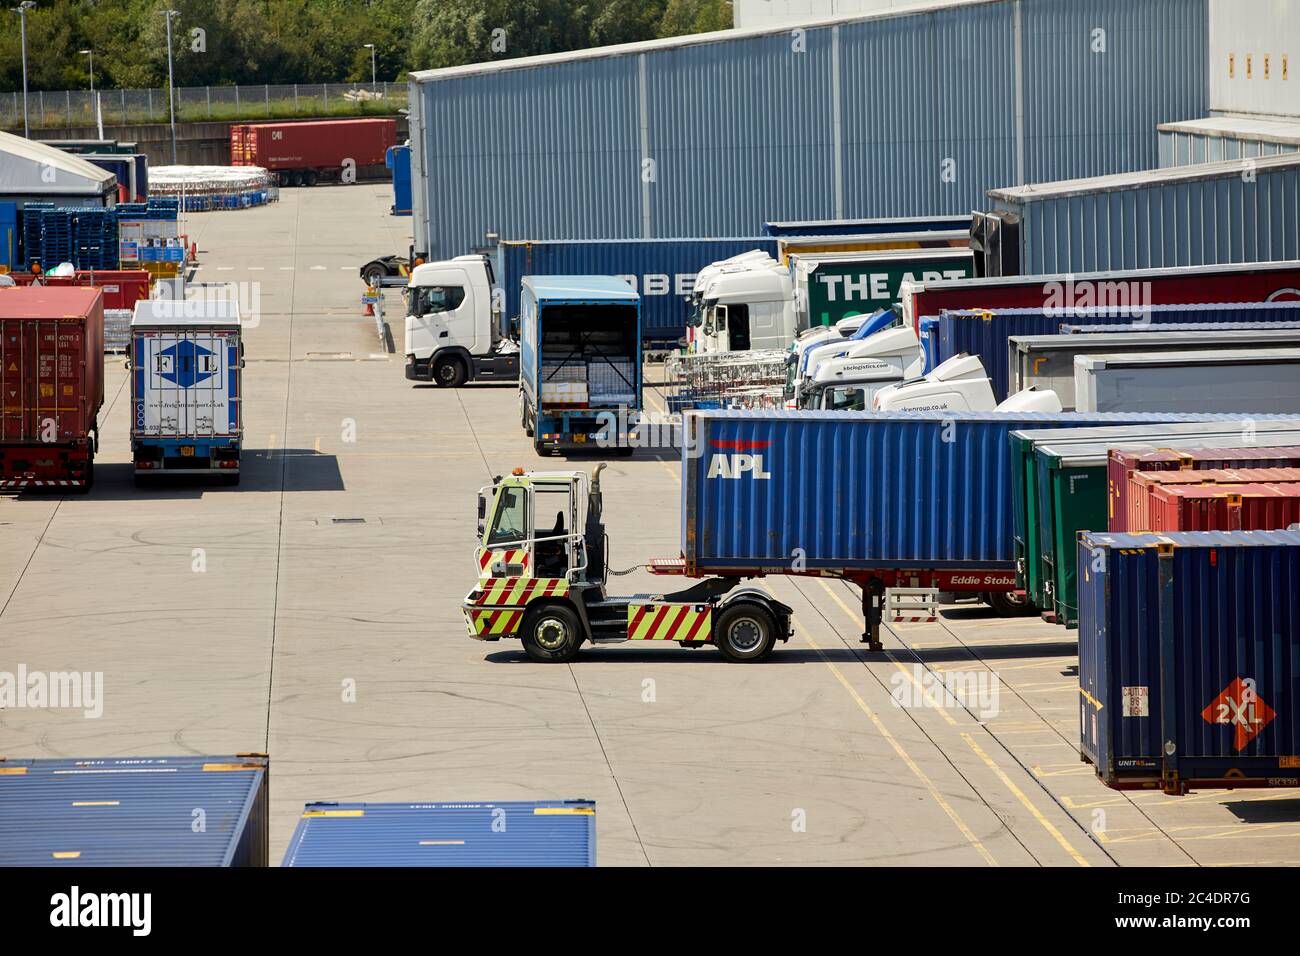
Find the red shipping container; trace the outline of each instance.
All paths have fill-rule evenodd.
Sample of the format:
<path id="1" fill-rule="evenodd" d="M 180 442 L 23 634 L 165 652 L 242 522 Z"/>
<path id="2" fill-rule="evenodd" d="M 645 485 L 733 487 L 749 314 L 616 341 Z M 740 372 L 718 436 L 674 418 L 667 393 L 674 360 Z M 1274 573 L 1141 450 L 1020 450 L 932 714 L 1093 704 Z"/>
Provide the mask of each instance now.
<path id="1" fill-rule="evenodd" d="M 104 402 L 103 355 L 103 293 L 94 287 L 0 287 L 0 489 L 36 487 L 66 487 L 88 489 L 93 480 L 94 441 L 98 438 L 97 415 Z"/>
<path id="2" fill-rule="evenodd" d="M 46 286 L 100 287 L 104 295 L 104 309 L 133 310 L 137 301 L 149 298 L 152 277 L 148 271 L 142 270 L 78 270 L 74 276 L 40 276 L 41 283 Z M 23 286 L 31 285 L 37 277 L 28 272 L 11 274 L 17 284 Z"/>
<path id="3" fill-rule="evenodd" d="M 1150 492 L 1150 531 L 1194 531 L 1283 530 L 1300 521 L 1300 483 L 1275 483 L 1271 484 L 1210 485 L 1155 485 Z"/>
<path id="4" fill-rule="evenodd" d="M 387 149 L 396 145 L 396 121 L 392 119 L 375 118 L 295 122 L 291 121 L 232 125 L 231 130 L 231 165 L 251 165 L 273 170 L 340 170 L 349 159 L 356 167 L 383 165 Z"/>
<path id="5" fill-rule="evenodd" d="M 1134 471 L 1147 472 L 1186 469 L 1192 470 L 1285 467 L 1300 467 L 1300 446 L 1250 446 L 1232 448 L 1163 449 L 1158 451 L 1142 452 L 1111 450 L 1108 456 L 1109 531 L 1128 531 L 1128 499 L 1130 474 Z"/>
<path id="6" fill-rule="evenodd" d="M 1127 492 L 1120 497 L 1120 505 L 1125 509 L 1126 517 L 1124 529 L 1134 533 L 1150 529 L 1149 505 L 1151 488 L 1160 485 L 1191 485 L 1212 484 L 1225 485 L 1259 483 L 1300 482 L 1300 467 L 1274 467 L 1267 468 L 1225 469 L 1145 471 L 1130 471 Z M 1116 515 L 1111 515 L 1111 525 L 1117 524 Z"/>
<path id="7" fill-rule="evenodd" d="M 919 319 L 925 316 L 937 316 L 944 310 L 1069 307 L 1104 306 L 1135 301 L 1143 305 L 1283 301 L 1300 300 L 1300 268 L 1289 264 L 1246 264 L 1082 274 L 1071 276 L 1030 276 L 958 280 L 924 284 L 919 291 L 904 294 L 903 311 L 920 334 Z M 1062 324 L 1071 324 L 1068 312 L 1062 315 Z M 1125 315 L 1117 315 L 1115 323 L 1126 322 Z"/>

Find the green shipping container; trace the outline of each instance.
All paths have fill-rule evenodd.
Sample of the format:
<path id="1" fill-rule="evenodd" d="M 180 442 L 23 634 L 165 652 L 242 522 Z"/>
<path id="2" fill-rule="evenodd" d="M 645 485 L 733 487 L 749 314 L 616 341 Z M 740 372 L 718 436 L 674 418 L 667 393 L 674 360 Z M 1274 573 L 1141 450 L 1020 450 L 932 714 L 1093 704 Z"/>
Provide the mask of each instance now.
<path id="1" fill-rule="evenodd" d="M 798 307 L 807 313 L 800 317 L 808 327 L 831 325 L 845 318 L 891 308 L 898 302 L 900 287 L 904 281 L 930 282 L 973 276 L 973 254 L 968 250 L 933 249 L 928 251 L 912 249 L 863 254 L 821 254 L 792 256 L 790 264 Z"/>
<path id="2" fill-rule="evenodd" d="M 1171 414 L 1169 424 L 1062 429 L 1026 429 L 1011 433 L 1013 516 L 1017 586 L 1024 589 L 1030 601 L 1052 619 L 1058 614 L 1050 595 L 1059 594 L 1061 585 L 1047 569 L 1063 564 L 1056 556 L 1056 538 L 1068 542 L 1066 564 L 1072 560 L 1076 527 L 1057 536 L 1055 516 L 1059 509 L 1037 451 L 1048 446 L 1060 457 L 1090 454 L 1103 468 L 1109 448 L 1136 450 L 1156 448 L 1174 443 L 1181 447 L 1231 447 L 1233 442 L 1241 443 L 1240 415 Z M 1255 420 L 1258 435 L 1259 444 L 1278 444 L 1298 427 L 1295 419 Z M 1094 513 L 1087 520 L 1096 521 Z"/>

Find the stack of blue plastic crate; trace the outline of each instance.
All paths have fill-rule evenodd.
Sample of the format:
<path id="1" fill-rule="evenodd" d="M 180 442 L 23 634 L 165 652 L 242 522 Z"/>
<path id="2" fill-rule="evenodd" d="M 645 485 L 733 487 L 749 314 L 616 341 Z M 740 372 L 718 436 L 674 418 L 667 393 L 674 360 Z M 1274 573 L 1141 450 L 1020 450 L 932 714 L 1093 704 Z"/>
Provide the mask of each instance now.
<path id="1" fill-rule="evenodd" d="M 43 211 L 54 208 L 51 203 L 26 203 L 22 212 L 22 234 L 23 248 L 22 263 L 29 269 L 33 262 L 43 262 L 42 254 L 44 246 L 43 239 Z"/>
<path id="2" fill-rule="evenodd" d="M 66 213 L 71 222 L 74 245 L 73 260 L 78 268 L 104 270 L 118 268 L 117 227 L 117 217 L 114 209 L 81 209 L 59 210 Z"/>

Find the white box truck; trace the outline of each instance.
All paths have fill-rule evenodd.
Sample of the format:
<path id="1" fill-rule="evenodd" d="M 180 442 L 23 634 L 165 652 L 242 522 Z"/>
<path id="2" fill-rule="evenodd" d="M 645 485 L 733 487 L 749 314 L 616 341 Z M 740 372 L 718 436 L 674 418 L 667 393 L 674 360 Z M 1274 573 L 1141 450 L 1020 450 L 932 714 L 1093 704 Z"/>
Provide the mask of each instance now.
<path id="1" fill-rule="evenodd" d="M 127 364 L 131 374 L 132 415 L 131 438 L 136 483 L 157 475 L 203 474 L 220 476 L 229 484 L 239 483 L 242 440 L 242 370 L 244 363 L 239 309 L 236 301 L 201 297 L 192 299 L 153 299 L 137 302 L 131 325 L 130 357 Z"/>

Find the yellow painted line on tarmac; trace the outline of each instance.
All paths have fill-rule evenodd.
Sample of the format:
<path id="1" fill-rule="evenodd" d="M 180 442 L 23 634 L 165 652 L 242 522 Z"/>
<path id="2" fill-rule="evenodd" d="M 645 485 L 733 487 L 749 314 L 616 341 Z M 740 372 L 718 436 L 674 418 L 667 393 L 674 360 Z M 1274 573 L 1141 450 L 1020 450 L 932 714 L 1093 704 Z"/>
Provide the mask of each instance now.
<path id="1" fill-rule="evenodd" d="M 1026 795 L 977 743 L 969 733 L 962 733 L 962 737 L 975 752 L 1040 824 L 1075 861 L 1078 865 L 1086 867 L 1091 865 L 1073 846 L 1052 822 L 1048 820 Z"/>
<path id="2" fill-rule="evenodd" d="M 961 736 L 974 751 L 999 778 L 1006 787 L 1080 866 L 1091 866 L 1088 862 L 1065 837 L 1041 812 L 1005 772 L 990 758 L 969 733 L 962 732 Z M 819 579 L 819 583 L 848 616 L 856 622 L 858 618 L 823 579 Z M 938 708 L 951 725 L 956 726 L 956 721 L 942 708 Z M 900 663 L 894 662 L 899 669 L 907 673 Z"/>
<path id="3" fill-rule="evenodd" d="M 900 662 L 895 660 L 894 665 L 899 672 L 905 675 L 910 682 L 921 692 L 923 696 L 950 726 L 957 726 L 956 720 L 952 717 L 947 708 L 937 701 L 931 699 L 929 694 L 908 668 Z M 842 609 L 847 616 L 856 621 L 857 616 L 823 578 L 817 578 L 818 582 L 835 603 Z"/>
<path id="4" fill-rule="evenodd" d="M 977 850 L 990 866 L 1000 866 L 996 860 L 926 774 L 845 677 L 836 664 L 827 657 L 821 647 L 815 643 L 802 626 L 796 623 L 795 627 L 809 646 L 813 648 L 837 680 L 913 774 L 923 785 L 956 826 L 968 843 Z M 760 586 L 775 598 L 770 588 L 760 581 Z"/>

